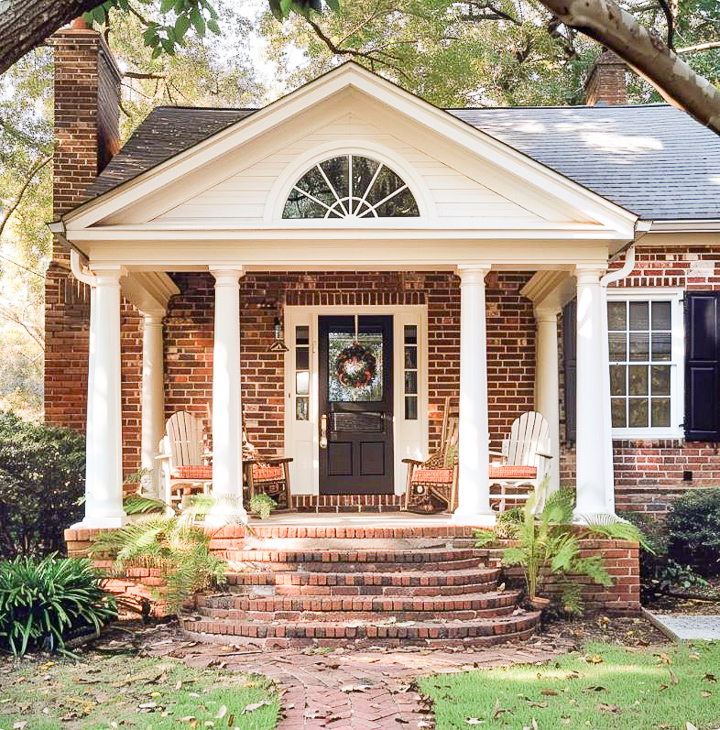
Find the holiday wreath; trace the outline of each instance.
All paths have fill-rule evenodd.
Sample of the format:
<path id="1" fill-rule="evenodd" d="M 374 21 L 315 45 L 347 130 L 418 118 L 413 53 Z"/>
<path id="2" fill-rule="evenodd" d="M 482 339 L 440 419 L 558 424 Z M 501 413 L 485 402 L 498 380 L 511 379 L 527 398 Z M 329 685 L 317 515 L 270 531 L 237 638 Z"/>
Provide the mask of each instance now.
<path id="1" fill-rule="evenodd" d="M 354 341 L 352 345 L 342 350 L 337 357 L 335 366 L 337 378 L 342 385 L 352 388 L 369 387 L 377 375 L 377 360 L 369 349 Z"/>

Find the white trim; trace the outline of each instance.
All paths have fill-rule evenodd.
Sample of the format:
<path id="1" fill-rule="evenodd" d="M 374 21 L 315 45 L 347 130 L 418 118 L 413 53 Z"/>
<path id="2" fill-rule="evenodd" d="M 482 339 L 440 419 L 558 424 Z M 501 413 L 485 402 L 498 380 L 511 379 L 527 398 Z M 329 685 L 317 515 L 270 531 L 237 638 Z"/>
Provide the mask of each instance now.
<path id="1" fill-rule="evenodd" d="M 607 288 L 607 301 L 670 301 L 672 305 L 671 360 L 660 364 L 669 364 L 671 368 L 671 427 L 612 428 L 612 440 L 629 440 L 684 439 L 683 423 L 684 419 L 684 317 L 683 304 L 684 290 L 677 288 Z M 617 361 L 608 360 L 609 365 Z"/>
<path id="2" fill-rule="evenodd" d="M 282 218 L 283 209 L 291 190 L 300 179 L 317 164 L 335 156 L 350 155 L 370 157 L 382 163 L 398 175 L 407 185 L 416 200 L 420 213 L 419 219 L 424 219 L 425 225 L 436 218 L 435 206 L 432 195 L 423 177 L 412 168 L 407 161 L 390 148 L 372 141 L 357 139 L 347 139 L 342 143 L 335 141 L 327 142 L 316 146 L 295 158 L 276 179 L 267 197 L 264 215 L 264 221 L 269 224 L 288 225 L 287 221 Z M 418 218 L 402 219 L 369 219 L 367 223 L 373 220 L 377 227 L 386 227 L 386 223 L 399 227 L 406 227 L 408 222 L 415 223 Z M 322 219 L 328 227 L 347 225 L 349 221 L 342 219 Z M 357 227 L 357 219 L 351 221 Z M 297 220 L 293 218 L 292 223 L 297 224 Z M 314 218 L 314 226 L 319 225 Z"/>
<path id="3" fill-rule="evenodd" d="M 406 479 L 403 458 L 424 458 L 428 453 L 429 426 L 428 419 L 428 347 L 427 343 L 428 323 L 427 305 L 329 305 L 325 306 L 303 305 L 284 305 L 284 331 L 289 350 L 285 356 L 284 398 L 285 402 L 284 437 L 285 454 L 295 460 L 291 464 L 293 493 L 319 495 L 319 427 L 320 415 L 318 409 L 319 379 L 318 317 L 327 315 L 384 314 L 393 316 L 393 371 L 394 389 L 393 400 L 394 492 L 399 495 L 404 493 Z M 310 327 L 310 421 L 296 421 L 294 387 L 295 363 L 294 359 L 295 327 L 304 325 Z M 418 328 L 418 355 L 421 365 L 418 370 L 418 420 L 406 421 L 404 417 L 404 355 L 402 329 L 403 324 L 416 324 Z M 300 453 L 309 444 L 312 450 L 310 467 L 305 455 Z M 311 469 L 312 477 L 302 476 Z"/>

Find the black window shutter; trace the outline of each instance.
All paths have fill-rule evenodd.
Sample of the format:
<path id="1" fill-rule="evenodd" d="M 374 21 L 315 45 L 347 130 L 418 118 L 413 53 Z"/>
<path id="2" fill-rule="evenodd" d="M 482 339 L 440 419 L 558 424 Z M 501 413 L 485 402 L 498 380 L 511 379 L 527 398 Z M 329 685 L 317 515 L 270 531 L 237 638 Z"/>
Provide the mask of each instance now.
<path id="1" fill-rule="evenodd" d="M 685 436 L 687 440 L 720 442 L 720 292 L 686 292 L 685 297 Z"/>
<path id="2" fill-rule="evenodd" d="M 572 299 L 563 309 L 563 334 L 564 382 L 566 438 L 566 442 L 574 442 L 576 438 L 576 365 L 577 354 L 576 323 L 576 300 Z"/>

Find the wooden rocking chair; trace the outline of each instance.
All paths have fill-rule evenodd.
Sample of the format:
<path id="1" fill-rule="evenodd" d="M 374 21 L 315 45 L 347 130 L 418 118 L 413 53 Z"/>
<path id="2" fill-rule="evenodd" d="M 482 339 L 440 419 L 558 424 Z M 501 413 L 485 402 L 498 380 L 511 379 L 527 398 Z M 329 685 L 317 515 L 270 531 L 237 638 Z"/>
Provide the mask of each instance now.
<path id="1" fill-rule="evenodd" d="M 212 481 L 212 467 L 209 463 L 212 455 L 207 449 L 200 420 L 188 412 L 182 411 L 173 414 L 166 423 L 166 433 L 160 444 L 160 455 L 156 458 L 160 463 L 165 486 L 165 502 L 171 506 L 174 501 L 181 502 L 185 496 L 201 492 L 207 494 Z"/>
<path id="2" fill-rule="evenodd" d="M 266 494 L 276 502 L 277 506 L 276 511 L 286 511 L 292 509 L 289 466 L 293 459 L 288 457 L 261 458 L 256 447 L 249 442 L 244 427 L 243 434 L 242 454 L 248 504 L 252 497 L 260 493 Z"/>
<path id="3" fill-rule="evenodd" d="M 440 449 L 423 462 L 411 459 L 403 459 L 403 463 L 408 463 L 408 471 L 404 510 L 429 513 L 441 510 L 452 513 L 457 506 L 458 456 L 458 433 L 459 411 L 453 399 L 448 397 L 445 402 Z"/>
<path id="4" fill-rule="evenodd" d="M 508 502 L 513 506 L 521 506 L 527 499 L 532 490 L 537 491 L 548 473 L 552 456 L 548 422 L 540 413 L 532 411 L 523 414 L 513 422 L 509 438 L 502 441 L 502 452 L 490 452 L 492 456 L 500 457 L 499 462 L 492 463 L 489 468 L 491 505 L 496 506 L 500 512 L 504 511 Z M 538 508 L 543 509 L 541 503 Z"/>

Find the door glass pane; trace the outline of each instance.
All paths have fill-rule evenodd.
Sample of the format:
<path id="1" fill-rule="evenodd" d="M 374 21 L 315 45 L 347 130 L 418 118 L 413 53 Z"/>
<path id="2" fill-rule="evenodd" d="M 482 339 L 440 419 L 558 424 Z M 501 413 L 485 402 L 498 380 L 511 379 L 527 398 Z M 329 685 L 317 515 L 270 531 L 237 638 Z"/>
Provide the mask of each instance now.
<path id="1" fill-rule="evenodd" d="M 413 396 L 405 396 L 405 420 L 417 420 L 418 416 L 417 401 L 417 397 Z"/>
<path id="2" fill-rule="evenodd" d="M 632 428 L 637 427 L 648 427 L 648 398 L 629 398 L 629 421 L 628 426 Z"/>
<path id="3" fill-rule="evenodd" d="M 417 371 L 407 371 L 405 374 L 405 392 L 409 394 L 417 394 Z"/>
<path id="4" fill-rule="evenodd" d="M 405 325 L 404 330 L 404 342 L 407 344 L 417 344 L 417 325 Z"/>
<path id="5" fill-rule="evenodd" d="M 414 346 L 405 346 L 405 369 L 417 369 L 417 348 Z"/>
<path id="6" fill-rule="evenodd" d="M 296 400 L 296 420 L 305 421 L 309 420 L 309 399 L 306 397 L 298 397 Z"/>
<path id="7" fill-rule="evenodd" d="M 617 301 L 615 302 L 608 302 L 608 328 L 612 331 L 623 331 L 627 329 L 627 317 L 626 302 L 622 301 Z"/>
<path id="8" fill-rule="evenodd" d="M 309 372 L 305 371 L 296 373 L 296 393 L 299 395 L 309 395 Z"/>
<path id="9" fill-rule="evenodd" d="M 309 326 L 296 326 L 296 345 L 309 345 Z"/>
<path id="10" fill-rule="evenodd" d="M 380 401 L 383 397 L 383 338 L 381 332 L 374 333 L 360 332 L 356 340 L 353 333 L 332 331 L 328 333 L 328 397 L 331 402 L 357 402 Z"/>
<path id="11" fill-rule="evenodd" d="M 296 369 L 309 369 L 309 348 L 305 347 L 297 347 L 296 350 Z"/>

